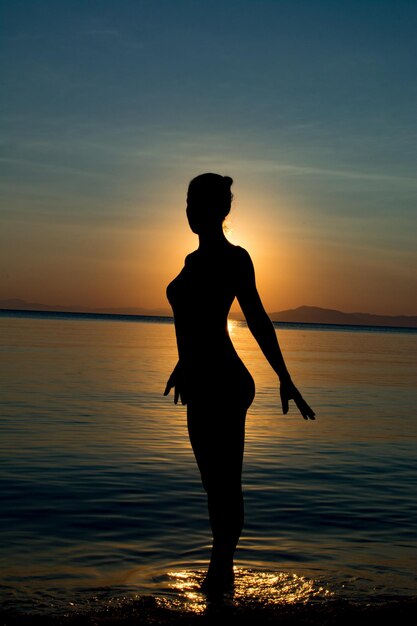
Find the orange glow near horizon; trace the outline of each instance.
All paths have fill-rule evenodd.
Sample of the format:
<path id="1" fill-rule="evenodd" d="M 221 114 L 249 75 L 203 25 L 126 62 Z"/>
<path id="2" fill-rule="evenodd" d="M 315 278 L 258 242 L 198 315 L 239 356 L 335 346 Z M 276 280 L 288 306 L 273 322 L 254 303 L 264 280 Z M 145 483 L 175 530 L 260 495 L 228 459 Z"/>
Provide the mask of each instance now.
<path id="1" fill-rule="evenodd" d="M 169 206 L 149 212 L 149 217 L 144 220 L 138 207 L 130 219 L 120 222 L 89 224 L 78 223 L 34 221 L 29 230 L 27 222 L 8 221 L 3 232 L 5 244 L 0 252 L 0 260 L 6 271 L 0 294 L 0 299 L 16 298 L 47 305 L 121 308 L 130 307 L 171 311 L 165 293 L 166 286 L 181 270 L 186 255 L 198 247 L 198 238 L 189 229 L 185 213 L 185 198 L 178 191 Z M 269 206 L 268 199 L 256 198 L 242 191 L 244 199 L 235 201 L 225 227 L 225 235 L 232 243 L 246 248 L 254 263 L 258 290 L 266 310 L 270 313 L 303 305 L 319 306 L 347 311 L 360 311 L 385 314 L 415 314 L 417 307 L 415 292 L 406 287 L 413 282 L 412 259 L 400 266 L 390 262 L 390 250 L 374 250 L 372 255 L 358 243 L 349 245 L 340 235 L 338 240 L 324 235 L 316 224 L 303 220 L 302 211 L 284 198 L 278 206 Z M 387 279 L 393 285 L 388 299 L 386 284 Z M 240 308 L 235 300 L 231 310 L 235 312 Z M 21 252 L 17 258 L 15 253 L 17 247 Z M 15 258 L 12 266 L 9 258 Z"/>

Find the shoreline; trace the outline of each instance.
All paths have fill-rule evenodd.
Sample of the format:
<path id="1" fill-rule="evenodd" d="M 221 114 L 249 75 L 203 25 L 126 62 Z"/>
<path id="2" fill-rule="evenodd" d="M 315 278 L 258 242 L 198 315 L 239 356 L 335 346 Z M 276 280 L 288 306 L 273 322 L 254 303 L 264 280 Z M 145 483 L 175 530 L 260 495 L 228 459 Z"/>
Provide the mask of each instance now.
<path id="1" fill-rule="evenodd" d="M 378 600 L 369 598 L 363 601 L 356 601 L 337 599 L 324 602 L 286 603 L 275 605 L 248 600 L 236 603 L 229 599 L 213 598 L 207 600 L 205 609 L 199 612 L 184 608 L 167 605 L 156 597 L 144 595 L 127 602 L 126 597 L 114 598 L 103 606 L 93 600 L 88 608 L 78 608 L 75 603 L 71 603 L 66 610 L 52 611 L 20 612 L 14 609 L 0 609 L 0 623 L 5 626 L 105 626 L 160 626 L 171 625 L 182 626 L 217 625 L 222 622 L 235 626 L 271 626 L 278 623 L 282 626 L 349 626 L 353 623 L 357 626 L 369 626 L 398 623 L 402 626 L 415 626 L 415 617 L 417 613 L 417 597 L 389 597 Z"/>

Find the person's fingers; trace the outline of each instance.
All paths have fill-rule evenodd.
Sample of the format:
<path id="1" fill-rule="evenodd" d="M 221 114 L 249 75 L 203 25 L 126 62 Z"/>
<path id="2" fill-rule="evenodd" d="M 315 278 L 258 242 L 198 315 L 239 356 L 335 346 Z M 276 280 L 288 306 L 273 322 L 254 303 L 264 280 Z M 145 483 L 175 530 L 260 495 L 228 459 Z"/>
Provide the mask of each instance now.
<path id="1" fill-rule="evenodd" d="M 315 420 L 315 413 L 312 409 L 307 403 L 306 405 L 306 409 L 307 407 L 306 413 L 307 417 L 312 420 Z"/>
<path id="2" fill-rule="evenodd" d="M 178 403 L 179 395 L 180 395 L 178 387 L 176 386 L 174 390 L 174 404 L 176 404 Z"/>
<path id="3" fill-rule="evenodd" d="M 289 405 L 288 398 L 286 394 L 281 392 L 281 401 L 283 414 L 285 415 L 287 414 L 289 409 Z"/>
<path id="4" fill-rule="evenodd" d="M 166 385 L 165 390 L 163 395 L 165 396 L 168 395 L 172 387 L 172 384 L 171 386 L 169 379 Z"/>
<path id="5" fill-rule="evenodd" d="M 314 412 L 304 399 L 300 396 L 294 399 L 298 408 L 304 419 L 310 419 L 314 420 L 315 418 L 315 414 Z"/>
<path id="6" fill-rule="evenodd" d="M 302 397 L 301 396 L 297 396 L 294 400 L 297 406 L 297 407 L 301 414 L 304 419 L 308 419 L 306 415 L 306 410 L 305 403 Z"/>
<path id="7" fill-rule="evenodd" d="M 311 418 L 309 419 L 314 419 L 315 414 L 314 412 L 304 399 L 302 399 L 303 405 L 303 415 L 307 418 L 305 419 Z"/>
<path id="8" fill-rule="evenodd" d="M 283 414 L 287 414 L 289 409 L 289 400 L 293 399 L 299 411 L 304 419 L 307 420 L 309 419 L 314 420 L 315 418 L 315 413 L 307 403 L 304 399 L 299 391 L 294 386 L 290 387 L 282 386 L 281 385 L 280 392 Z"/>

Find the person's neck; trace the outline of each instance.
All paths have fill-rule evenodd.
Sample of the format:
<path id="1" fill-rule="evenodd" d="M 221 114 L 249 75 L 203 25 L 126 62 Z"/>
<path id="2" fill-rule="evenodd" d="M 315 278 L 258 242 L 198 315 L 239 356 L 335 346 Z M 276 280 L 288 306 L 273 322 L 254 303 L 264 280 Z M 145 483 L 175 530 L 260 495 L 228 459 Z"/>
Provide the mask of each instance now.
<path id="1" fill-rule="evenodd" d="M 223 229 L 217 229 L 208 232 L 200 233 L 199 236 L 199 250 L 203 251 L 218 248 L 223 246 L 229 243 L 224 234 Z"/>

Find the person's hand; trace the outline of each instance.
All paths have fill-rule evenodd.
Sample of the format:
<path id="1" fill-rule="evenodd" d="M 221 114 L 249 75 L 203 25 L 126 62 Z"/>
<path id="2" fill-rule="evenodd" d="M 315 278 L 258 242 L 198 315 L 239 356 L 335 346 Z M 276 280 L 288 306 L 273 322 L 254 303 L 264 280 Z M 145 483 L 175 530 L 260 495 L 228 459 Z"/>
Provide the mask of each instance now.
<path id="1" fill-rule="evenodd" d="M 187 398 L 182 379 L 181 372 L 180 364 L 178 363 L 171 374 L 167 382 L 165 390 L 163 395 L 167 396 L 172 388 L 174 388 L 174 403 L 177 404 L 179 399 L 183 405 L 187 405 Z"/>
<path id="2" fill-rule="evenodd" d="M 314 420 L 315 418 L 315 413 L 303 398 L 301 394 L 290 379 L 280 382 L 280 394 L 283 414 L 285 415 L 288 413 L 289 405 L 289 400 L 294 400 L 295 403 L 298 409 L 305 420 L 309 419 Z"/>

